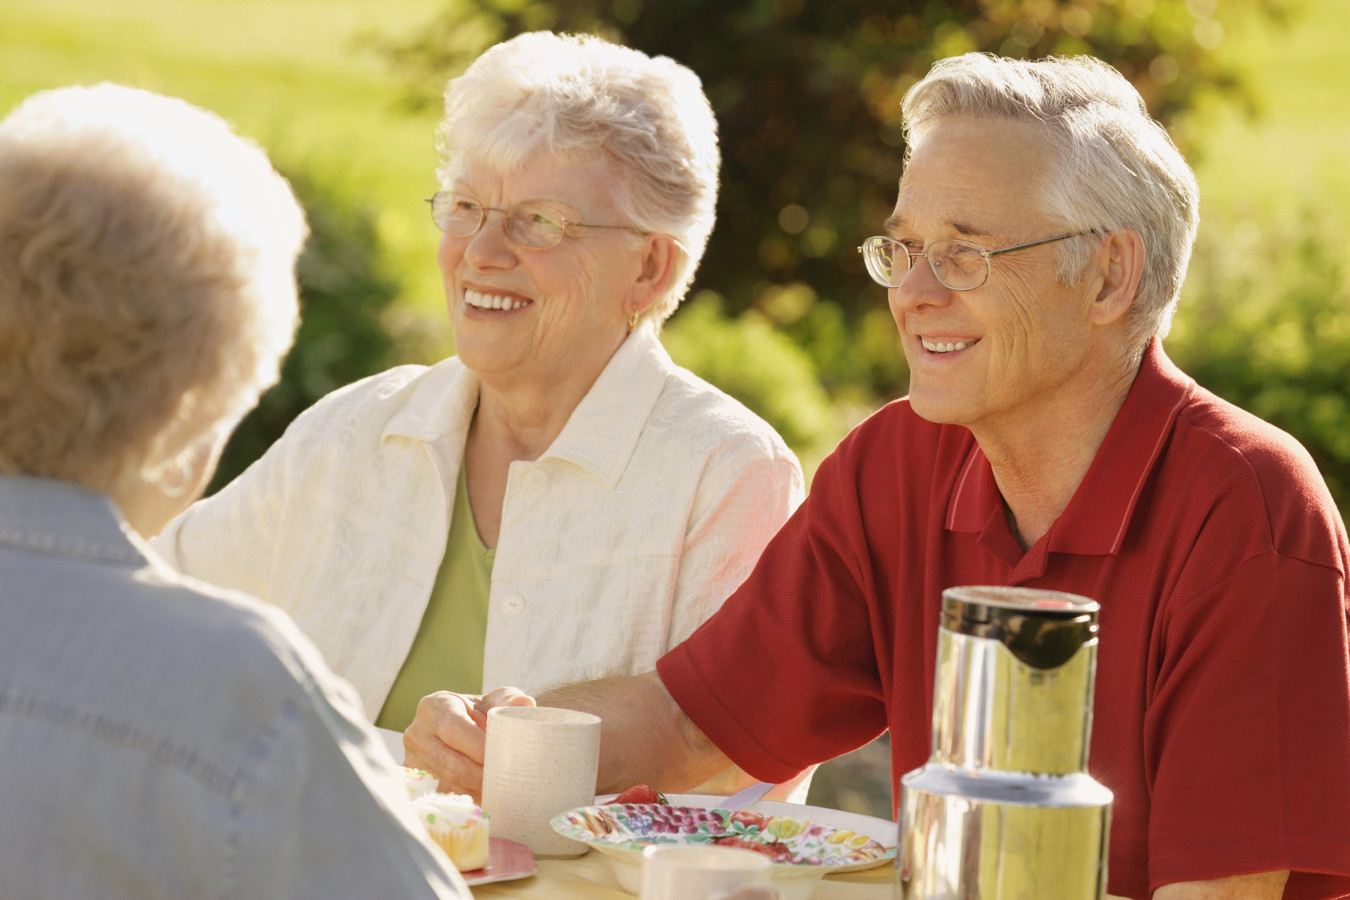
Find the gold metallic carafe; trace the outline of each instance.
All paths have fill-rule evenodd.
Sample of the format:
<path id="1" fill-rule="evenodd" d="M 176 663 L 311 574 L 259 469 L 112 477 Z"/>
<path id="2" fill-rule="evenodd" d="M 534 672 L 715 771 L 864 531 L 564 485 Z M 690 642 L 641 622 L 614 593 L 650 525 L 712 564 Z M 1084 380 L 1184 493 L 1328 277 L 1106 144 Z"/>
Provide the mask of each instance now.
<path id="1" fill-rule="evenodd" d="M 926 765 L 903 776 L 896 895 L 902 900 L 1094 900 L 1104 897 L 1111 793 L 1086 773 L 1096 661 L 1098 603 L 1080 596 L 1058 592 L 1006 587 L 956 587 L 944 591 L 934 692 L 932 755 Z"/>

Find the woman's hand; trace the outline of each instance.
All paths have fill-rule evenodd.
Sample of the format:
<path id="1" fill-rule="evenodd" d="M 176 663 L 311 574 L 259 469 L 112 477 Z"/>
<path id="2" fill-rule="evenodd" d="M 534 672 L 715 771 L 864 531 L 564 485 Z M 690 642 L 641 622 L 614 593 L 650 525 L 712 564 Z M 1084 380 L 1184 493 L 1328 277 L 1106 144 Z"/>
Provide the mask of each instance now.
<path id="1" fill-rule="evenodd" d="M 477 802 L 481 796 L 487 711 L 498 706 L 535 706 L 535 700 L 512 686 L 496 689 L 480 697 L 440 691 L 426 696 L 419 702 L 414 721 L 404 732 L 405 766 L 427 770 L 438 779 L 440 791 L 470 794 Z"/>

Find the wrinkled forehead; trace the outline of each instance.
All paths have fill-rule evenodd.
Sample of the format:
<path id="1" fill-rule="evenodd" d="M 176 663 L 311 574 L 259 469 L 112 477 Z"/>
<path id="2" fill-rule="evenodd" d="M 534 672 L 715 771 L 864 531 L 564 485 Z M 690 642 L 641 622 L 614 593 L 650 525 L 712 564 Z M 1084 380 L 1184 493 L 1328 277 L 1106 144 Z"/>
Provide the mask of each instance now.
<path id="1" fill-rule="evenodd" d="M 999 118 L 952 118 L 937 123 L 912 145 L 901 180 L 891 224 L 925 229 L 945 224 L 960 232 L 969 228 L 980 234 L 1011 234 L 1019 219 L 1028 221 L 1037 217 L 1045 178 L 1052 165 L 1052 147 L 1042 130 L 1035 126 Z"/>
<path id="2" fill-rule="evenodd" d="M 614 192 L 620 180 L 613 165 L 606 158 L 573 160 L 542 151 L 523 160 L 518 166 L 503 167 L 496 159 L 469 157 L 459 172 L 451 181 L 450 188 L 470 194 L 480 201 L 491 206 L 528 202 L 549 205 L 570 216 L 587 215 L 617 215 Z"/>

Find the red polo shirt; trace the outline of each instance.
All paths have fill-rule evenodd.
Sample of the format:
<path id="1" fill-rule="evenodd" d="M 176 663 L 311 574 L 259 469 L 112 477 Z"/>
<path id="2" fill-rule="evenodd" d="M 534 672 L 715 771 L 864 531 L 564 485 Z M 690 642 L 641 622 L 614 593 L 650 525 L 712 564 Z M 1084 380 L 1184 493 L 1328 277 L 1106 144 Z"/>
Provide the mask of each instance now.
<path id="1" fill-rule="evenodd" d="M 1024 553 L 1007 526 L 990 466 L 968 430 L 919 419 L 905 400 L 892 403 L 855 429 L 820 467 L 807 501 L 768 546 L 754 572 L 714 618 L 657 664 L 661 679 L 693 721 L 737 763 L 760 779 L 777 781 L 891 731 L 893 802 L 902 775 L 927 761 L 941 592 L 955 585 L 1019 585 L 1081 593 L 1101 603 L 1097 678 L 1089 769 L 1113 793 L 1109 893 L 1141 899 L 1166 883 L 1291 868 L 1288 899 L 1350 896 L 1350 673 L 1346 530 L 1313 461 L 1291 437 L 1203 390 L 1173 366 L 1156 340 L 1096 458 L 1064 513 L 1037 543 Z"/>

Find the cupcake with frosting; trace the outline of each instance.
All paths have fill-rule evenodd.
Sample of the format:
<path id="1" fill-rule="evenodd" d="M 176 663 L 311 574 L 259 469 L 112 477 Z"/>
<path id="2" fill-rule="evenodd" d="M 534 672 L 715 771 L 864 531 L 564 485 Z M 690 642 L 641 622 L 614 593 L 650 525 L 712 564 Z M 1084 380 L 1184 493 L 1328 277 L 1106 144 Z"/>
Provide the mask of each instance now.
<path id="1" fill-rule="evenodd" d="M 437 792 L 439 781 L 427 771 L 404 766 L 402 769 L 405 787 L 410 799 L 416 799 L 421 796 Z"/>
<path id="2" fill-rule="evenodd" d="M 480 808 L 469 795 L 448 793 L 430 793 L 414 798 L 413 806 L 430 835 L 444 850 L 460 871 L 470 871 L 487 867 L 489 854 L 489 823 Z"/>

